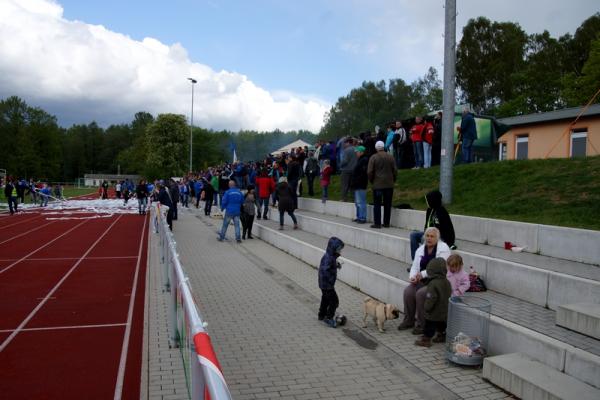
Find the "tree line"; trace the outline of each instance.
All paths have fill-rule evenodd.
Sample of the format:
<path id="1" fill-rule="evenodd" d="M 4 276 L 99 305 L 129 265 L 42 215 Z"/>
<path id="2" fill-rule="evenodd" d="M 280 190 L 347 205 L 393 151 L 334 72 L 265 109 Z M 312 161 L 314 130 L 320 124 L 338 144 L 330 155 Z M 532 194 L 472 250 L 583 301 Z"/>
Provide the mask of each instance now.
<path id="1" fill-rule="evenodd" d="M 556 110 L 561 108 L 585 105 L 600 88 L 600 13 L 596 13 L 584 21 L 573 34 L 566 34 L 558 38 L 553 38 L 548 31 L 529 35 L 515 22 L 493 22 L 484 17 L 469 20 L 463 30 L 463 35 L 457 47 L 456 81 L 457 85 L 457 102 L 470 104 L 477 113 L 501 117 Z M 442 108 L 442 83 L 435 68 L 431 67 L 425 76 L 410 84 L 401 79 L 393 79 L 388 82 L 366 82 L 338 100 L 326 114 L 325 123 L 320 133 L 326 139 L 373 129 L 375 125 L 426 114 Z"/>

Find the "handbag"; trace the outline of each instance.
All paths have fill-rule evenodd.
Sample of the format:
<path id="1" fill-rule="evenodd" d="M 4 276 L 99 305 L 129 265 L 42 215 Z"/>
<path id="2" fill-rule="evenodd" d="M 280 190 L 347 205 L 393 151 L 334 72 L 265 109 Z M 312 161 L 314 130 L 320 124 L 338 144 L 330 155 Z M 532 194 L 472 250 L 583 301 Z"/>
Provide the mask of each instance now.
<path id="1" fill-rule="evenodd" d="M 487 291 L 487 288 L 483 280 L 479 275 L 474 269 L 471 265 L 469 276 L 470 286 L 467 292 L 483 292 Z"/>

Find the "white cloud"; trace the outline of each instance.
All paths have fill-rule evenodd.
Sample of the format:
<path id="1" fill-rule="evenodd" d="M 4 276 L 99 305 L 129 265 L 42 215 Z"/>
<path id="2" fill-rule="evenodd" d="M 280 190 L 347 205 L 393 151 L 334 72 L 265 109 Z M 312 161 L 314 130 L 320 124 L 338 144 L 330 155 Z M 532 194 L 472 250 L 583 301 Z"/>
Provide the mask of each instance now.
<path id="1" fill-rule="evenodd" d="M 194 105 L 194 124 L 209 128 L 237 130 L 241 129 L 274 130 L 308 129 L 315 132 L 322 126 L 324 113 L 330 106 L 316 98 L 305 99 L 298 95 L 276 96 L 257 86 L 244 75 L 226 71 L 215 71 L 208 66 L 191 61 L 185 49 L 178 43 L 166 45 L 150 37 L 138 42 L 125 35 L 108 30 L 102 26 L 67 20 L 63 16 L 63 7 L 51 0 L 2 0 L 0 4 L 0 97 L 17 94 L 31 104 L 39 105 L 58 116 L 61 123 L 86 123 L 94 119 L 102 124 L 129 122 L 135 112 L 142 110 L 156 114 L 170 112 L 189 115 L 191 104 L 191 87 L 186 77 L 196 78 Z"/>

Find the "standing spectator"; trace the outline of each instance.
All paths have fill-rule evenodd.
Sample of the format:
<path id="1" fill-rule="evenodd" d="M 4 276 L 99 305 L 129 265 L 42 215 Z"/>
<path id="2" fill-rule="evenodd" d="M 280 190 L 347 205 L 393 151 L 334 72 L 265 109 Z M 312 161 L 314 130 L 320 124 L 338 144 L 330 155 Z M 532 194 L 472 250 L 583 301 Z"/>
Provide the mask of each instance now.
<path id="1" fill-rule="evenodd" d="M 352 221 L 361 224 L 366 223 L 367 217 L 367 196 L 368 174 L 367 175 L 369 159 L 365 153 L 365 146 L 357 146 L 355 149 L 356 155 L 358 159 L 352 175 L 352 189 L 354 190 L 356 211 L 356 219 Z"/>
<path id="2" fill-rule="evenodd" d="M 219 191 L 219 177 L 218 175 L 219 171 L 215 171 L 217 172 L 214 172 L 211 178 L 210 183 L 213 188 L 213 200 L 212 204 L 219 205 L 219 200 L 218 202 L 219 196 L 218 197 Z"/>
<path id="3" fill-rule="evenodd" d="M 41 191 L 41 206 L 44 207 L 48 205 L 48 201 L 51 194 L 51 186 L 47 185 L 49 184 L 44 183 L 43 187 Z"/>
<path id="4" fill-rule="evenodd" d="M 115 194 L 117 199 L 121 199 L 122 183 L 118 181 L 117 182 L 115 186 Z"/>
<path id="5" fill-rule="evenodd" d="M 261 220 L 261 211 L 262 209 L 262 218 L 266 220 L 268 219 L 269 201 L 270 196 L 274 191 L 274 183 L 272 179 L 268 176 L 267 170 L 263 168 L 260 173 L 260 177 L 256 178 L 256 182 L 258 190 L 258 214 L 257 219 Z"/>
<path id="6" fill-rule="evenodd" d="M 230 177 L 229 179 L 230 174 L 224 169 L 221 174 L 219 178 L 219 205 L 222 209 L 222 199 L 226 191 L 229 190 L 229 183 Z"/>
<path id="7" fill-rule="evenodd" d="M 293 205 L 294 209 L 298 209 L 298 203 L 297 199 L 298 195 L 298 188 L 301 177 L 302 172 L 302 168 L 297 159 L 297 155 L 290 155 L 288 158 L 288 165 L 287 174 L 288 184 L 291 190 L 293 198 Z"/>
<path id="8" fill-rule="evenodd" d="M 188 208 L 188 203 L 189 191 L 188 187 L 187 182 L 180 182 L 179 185 L 179 193 L 182 205 L 182 207 L 184 207 Z"/>
<path id="9" fill-rule="evenodd" d="M 198 179 L 195 180 L 194 185 L 195 198 L 196 202 L 195 207 L 198 208 L 200 203 L 201 198 L 201 194 L 203 190 L 203 186 L 204 184 L 202 180 L 198 178 Z"/>
<path id="10" fill-rule="evenodd" d="M 430 122 L 426 122 L 425 125 L 422 136 L 423 140 L 422 142 L 423 148 L 424 168 L 431 168 L 432 147 L 434 132 L 433 124 Z"/>
<path id="11" fill-rule="evenodd" d="M 101 195 L 103 200 L 108 199 L 108 189 L 109 185 L 107 181 L 105 180 L 104 180 L 101 186 Z"/>
<path id="12" fill-rule="evenodd" d="M 402 167 L 402 162 L 404 150 L 403 146 L 406 142 L 407 137 L 405 129 L 402 126 L 402 121 L 395 121 L 395 133 L 393 137 L 393 153 L 396 163 L 397 170 Z"/>
<path id="13" fill-rule="evenodd" d="M 123 184 L 121 189 L 122 193 L 122 197 L 124 201 L 124 206 L 126 206 L 130 197 L 130 193 L 129 186 L 124 184 Z"/>
<path id="14" fill-rule="evenodd" d="M 37 205 L 38 199 L 38 192 L 37 192 L 35 183 L 32 177 L 29 182 L 29 183 L 28 187 L 32 203 L 32 204 Z"/>
<path id="15" fill-rule="evenodd" d="M 243 232 L 242 233 L 242 239 L 245 240 L 246 238 L 253 239 L 252 234 L 252 228 L 254 220 L 256 209 L 256 203 L 254 187 L 250 185 L 246 194 L 244 198 L 244 202 L 242 206 L 242 210 L 241 219 Z"/>
<path id="16" fill-rule="evenodd" d="M 10 213 L 12 215 L 18 211 L 17 191 L 15 182 L 11 177 L 7 177 L 6 184 L 4 188 L 4 193 L 6 198 L 8 202 Z"/>
<path id="17" fill-rule="evenodd" d="M 138 207 L 139 215 L 145 215 L 147 206 L 148 196 L 148 187 L 145 180 L 142 178 L 136 188 L 136 195 L 138 203 Z"/>
<path id="18" fill-rule="evenodd" d="M 431 166 L 440 165 L 441 148 L 442 132 L 442 113 L 440 110 L 436 115 L 433 122 L 434 133 L 433 134 Z"/>
<path id="19" fill-rule="evenodd" d="M 173 214 L 173 220 L 177 220 L 178 219 L 178 215 L 177 204 L 179 201 L 179 188 L 176 182 L 172 180 L 170 182 L 170 186 L 169 188 L 172 202 Z"/>
<path id="20" fill-rule="evenodd" d="M 347 138 L 343 144 L 344 148 L 342 153 L 340 165 L 341 177 L 342 201 L 346 201 L 348 193 L 351 191 L 351 181 L 353 172 L 356 165 L 357 159 L 354 146 L 353 145 L 353 138 Z"/>
<path id="21" fill-rule="evenodd" d="M 24 201 L 25 191 L 27 187 L 27 182 L 22 178 L 16 183 L 17 191 L 17 195 L 18 201 L 22 204 L 24 204 Z"/>
<path id="22" fill-rule="evenodd" d="M 314 151 L 308 151 L 308 156 L 305 161 L 305 166 L 304 170 L 307 178 L 308 192 L 309 196 L 314 196 L 314 181 L 315 177 L 319 176 L 319 172 L 320 172 L 318 160 L 315 157 Z"/>
<path id="23" fill-rule="evenodd" d="M 240 190 L 236 187 L 236 183 L 234 180 L 230 180 L 228 185 L 229 189 L 224 194 L 221 201 L 221 209 L 224 214 L 223 224 L 218 238 L 219 242 L 225 240 L 227 230 L 230 223 L 233 219 L 235 234 L 237 243 L 241 243 L 240 225 L 240 219 L 241 209 L 244 199 L 243 195 Z"/>
<path id="24" fill-rule="evenodd" d="M 204 212 L 206 216 L 210 216 L 213 204 L 215 191 L 214 190 L 213 186 L 205 179 L 207 178 L 202 178 L 202 189 L 203 195 L 202 193 L 201 197 L 203 196 L 205 201 L 205 205 Z"/>
<path id="25" fill-rule="evenodd" d="M 279 218 L 280 225 L 279 230 L 284 230 L 284 214 L 287 212 L 290 217 L 292 218 L 294 225 L 293 229 L 298 229 L 297 220 L 294 214 L 293 196 L 291 187 L 288 184 L 286 177 L 281 177 L 275 191 L 276 198 L 278 202 Z"/>
<path id="26" fill-rule="evenodd" d="M 63 200 L 63 189 L 61 184 L 59 183 L 57 183 L 54 187 L 54 194 L 56 199 L 59 200 Z"/>
<path id="27" fill-rule="evenodd" d="M 326 159 L 327 160 L 323 160 L 323 166 L 321 169 L 321 174 L 320 183 L 322 191 L 322 203 L 325 204 L 328 198 L 328 188 L 330 184 L 331 177 L 333 170 L 330 164 L 330 161 Z"/>
<path id="28" fill-rule="evenodd" d="M 392 200 L 394 185 L 396 178 L 397 171 L 394 158 L 384 150 L 385 144 L 379 140 L 376 144 L 377 153 L 370 158 L 368 164 L 368 169 L 367 174 L 372 186 L 374 202 L 374 223 L 370 227 L 378 229 L 382 227 L 381 220 L 381 206 L 383 202 L 384 211 L 383 227 L 389 227 L 390 225 Z"/>
<path id="29" fill-rule="evenodd" d="M 477 130 L 475 120 L 473 114 L 469 112 L 468 108 L 464 107 L 462 114 L 462 118 L 461 125 L 459 129 L 460 134 L 462 139 L 462 157 L 464 163 L 470 163 L 473 161 L 473 157 L 472 148 L 474 141 L 478 138 L 477 134 Z"/>
<path id="30" fill-rule="evenodd" d="M 167 223 L 171 232 L 173 229 L 173 202 L 171 196 L 170 190 L 166 187 L 164 182 L 160 180 L 158 198 L 159 203 L 169 208 L 168 209 L 166 216 Z"/>
<path id="31" fill-rule="evenodd" d="M 415 161 L 415 165 L 414 169 L 422 168 L 424 164 L 423 153 L 423 136 L 425 125 L 421 117 L 415 117 L 415 123 L 410 131 L 410 137 L 413 144 L 413 150 Z"/>
<path id="32" fill-rule="evenodd" d="M 434 227 L 438 229 L 440 233 L 441 240 L 445 242 L 451 249 L 455 249 L 455 233 L 451 219 L 448 212 L 443 205 L 441 192 L 437 190 L 433 190 L 426 194 L 426 202 L 428 206 L 426 213 L 424 229 L 423 231 L 415 231 L 411 232 L 410 237 L 411 257 L 413 260 L 417 249 L 420 245 L 425 231 L 430 227 Z"/>

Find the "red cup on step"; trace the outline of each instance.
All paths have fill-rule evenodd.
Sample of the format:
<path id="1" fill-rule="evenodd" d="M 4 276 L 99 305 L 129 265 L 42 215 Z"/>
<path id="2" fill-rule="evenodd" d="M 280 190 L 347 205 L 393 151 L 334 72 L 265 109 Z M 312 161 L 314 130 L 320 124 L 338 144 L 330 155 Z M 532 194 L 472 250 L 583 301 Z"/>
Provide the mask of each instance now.
<path id="1" fill-rule="evenodd" d="M 511 250 L 514 246 L 511 242 L 507 241 L 505 241 L 504 244 L 505 249 L 507 250 Z"/>

